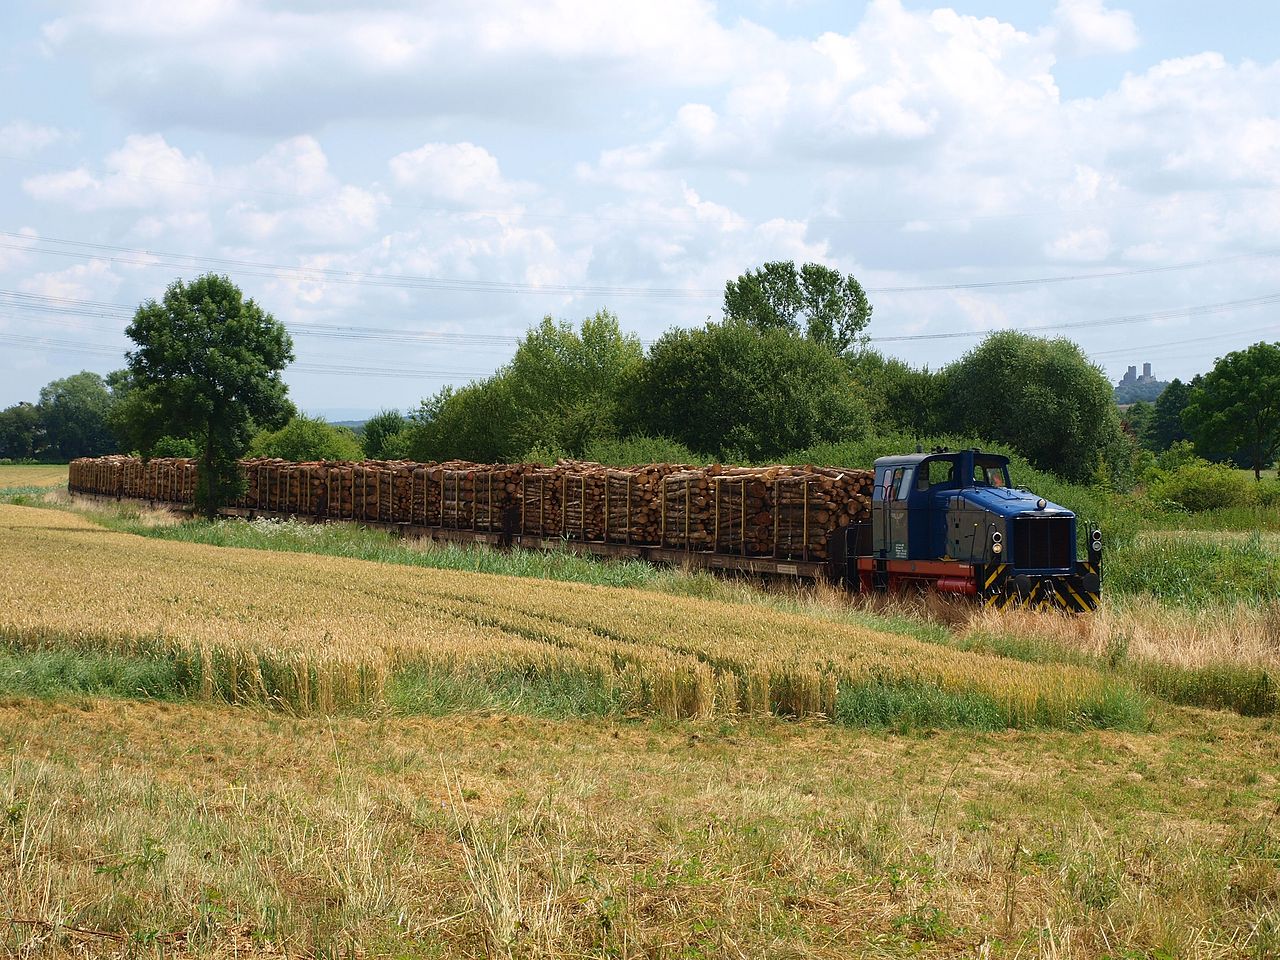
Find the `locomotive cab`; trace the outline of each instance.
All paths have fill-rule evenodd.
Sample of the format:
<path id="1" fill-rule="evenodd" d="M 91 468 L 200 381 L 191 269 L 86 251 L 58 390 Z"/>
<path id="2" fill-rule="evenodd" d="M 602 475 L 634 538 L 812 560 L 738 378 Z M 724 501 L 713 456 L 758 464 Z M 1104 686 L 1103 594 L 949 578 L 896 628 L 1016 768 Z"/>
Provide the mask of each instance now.
<path id="1" fill-rule="evenodd" d="M 932 452 L 877 459 L 869 530 L 851 531 L 845 558 L 848 580 L 860 590 L 928 589 L 977 597 L 989 605 L 1002 607 L 1012 602 L 1082 611 L 1093 609 L 1098 603 L 1101 568 L 1101 533 L 1091 526 L 1082 561 L 1076 559 L 1077 521 L 1074 513 L 1029 491 L 1011 486 L 1008 457 L 975 449 L 956 451 L 939 449 Z"/>

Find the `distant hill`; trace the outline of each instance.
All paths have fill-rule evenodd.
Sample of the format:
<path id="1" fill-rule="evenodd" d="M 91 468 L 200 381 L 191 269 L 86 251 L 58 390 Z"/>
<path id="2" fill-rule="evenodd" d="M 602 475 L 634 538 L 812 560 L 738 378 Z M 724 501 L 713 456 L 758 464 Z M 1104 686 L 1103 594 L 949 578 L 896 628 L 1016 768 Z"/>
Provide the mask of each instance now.
<path id="1" fill-rule="evenodd" d="M 1150 380 L 1144 382 L 1122 383 L 1114 386 L 1116 404 L 1125 405 L 1141 401 L 1152 403 L 1156 400 L 1168 385 L 1169 382 Z"/>
<path id="2" fill-rule="evenodd" d="M 367 419 L 359 420 L 343 420 L 329 421 L 333 426 L 346 427 L 358 433 L 362 431 Z"/>

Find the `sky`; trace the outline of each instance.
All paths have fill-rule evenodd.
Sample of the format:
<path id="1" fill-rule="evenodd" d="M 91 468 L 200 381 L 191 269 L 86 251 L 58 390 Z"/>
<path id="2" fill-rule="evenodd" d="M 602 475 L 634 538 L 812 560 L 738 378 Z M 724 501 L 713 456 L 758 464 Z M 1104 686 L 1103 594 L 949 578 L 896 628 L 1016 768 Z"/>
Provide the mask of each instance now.
<path id="1" fill-rule="evenodd" d="M 1280 5 L 1254 0 L 1208 4 L 1195 0 L 974 0 L 943 6 L 903 1 L 745 0 L 310 1 L 234 0 L 37 0 L 0 6 L 0 406 L 35 399 L 42 384 L 85 368 L 103 373 L 122 366 L 130 314 L 176 279 L 223 272 L 292 331 L 298 359 L 285 376 L 301 409 L 339 419 L 410 407 L 442 387 L 489 375 L 510 357 L 520 335 L 546 315 L 574 322 L 607 308 L 644 341 L 721 316 L 724 282 L 769 260 L 819 261 L 859 277 L 873 301 L 872 347 L 918 366 L 949 364 L 997 328 L 1071 337 L 1114 380 L 1147 361 L 1160 379 L 1192 377 L 1228 351 L 1280 336 Z"/>

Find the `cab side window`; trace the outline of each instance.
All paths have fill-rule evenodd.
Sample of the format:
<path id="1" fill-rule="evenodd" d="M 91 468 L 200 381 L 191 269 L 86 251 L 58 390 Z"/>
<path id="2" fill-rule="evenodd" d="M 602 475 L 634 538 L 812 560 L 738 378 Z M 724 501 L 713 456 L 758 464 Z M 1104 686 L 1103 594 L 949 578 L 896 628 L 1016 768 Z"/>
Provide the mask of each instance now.
<path id="1" fill-rule="evenodd" d="M 911 472 L 909 468 L 900 468 L 895 471 L 894 478 L 894 500 L 907 500 L 910 488 Z"/>

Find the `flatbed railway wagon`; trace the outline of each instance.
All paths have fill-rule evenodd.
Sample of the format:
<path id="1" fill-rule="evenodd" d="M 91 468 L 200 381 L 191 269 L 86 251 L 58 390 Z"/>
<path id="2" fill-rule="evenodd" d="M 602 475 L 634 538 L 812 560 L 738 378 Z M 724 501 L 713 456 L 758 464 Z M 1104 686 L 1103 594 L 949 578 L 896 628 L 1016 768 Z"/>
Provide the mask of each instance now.
<path id="1" fill-rule="evenodd" d="M 836 581 L 857 592 L 937 592 L 1000 609 L 1014 605 L 1088 612 L 1101 602 L 1102 532 L 1093 524 L 1080 531 L 1075 513 L 1010 483 L 1008 457 L 979 450 L 939 450 L 879 458 L 874 466 L 868 509 L 845 488 L 847 512 L 815 500 L 810 490 L 837 471 L 790 467 L 784 479 L 771 480 L 758 516 L 746 502 L 746 479 L 728 472 L 709 479 L 698 534 L 690 533 L 689 470 L 663 478 L 645 504 L 611 494 L 607 481 L 596 504 L 570 497 L 573 484 L 561 482 L 564 499 L 553 504 L 559 521 L 548 530 L 543 472 L 529 465 L 503 465 L 504 495 L 494 494 L 492 467 L 451 468 L 402 462 L 378 466 L 355 465 L 247 464 L 250 486 L 260 488 L 238 505 L 223 510 L 227 516 L 349 520 L 439 542 L 559 550 L 763 576 Z M 189 509 L 196 488 L 194 461 L 150 461 L 113 457 L 72 463 L 69 491 L 84 496 L 139 500 Z M 646 510 L 662 519 L 658 528 L 636 536 L 632 513 Z M 350 496 L 340 502 L 341 483 L 329 477 L 350 477 Z M 286 477 L 272 486 L 261 479 L 275 469 Z M 671 500 L 669 487 L 683 484 L 684 499 Z M 397 498 L 393 473 L 409 484 Z M 433 487 L 429 479 L 432 469 L 445 478 Z M 471 475 L 465 495 L 457 477 Z"/>

